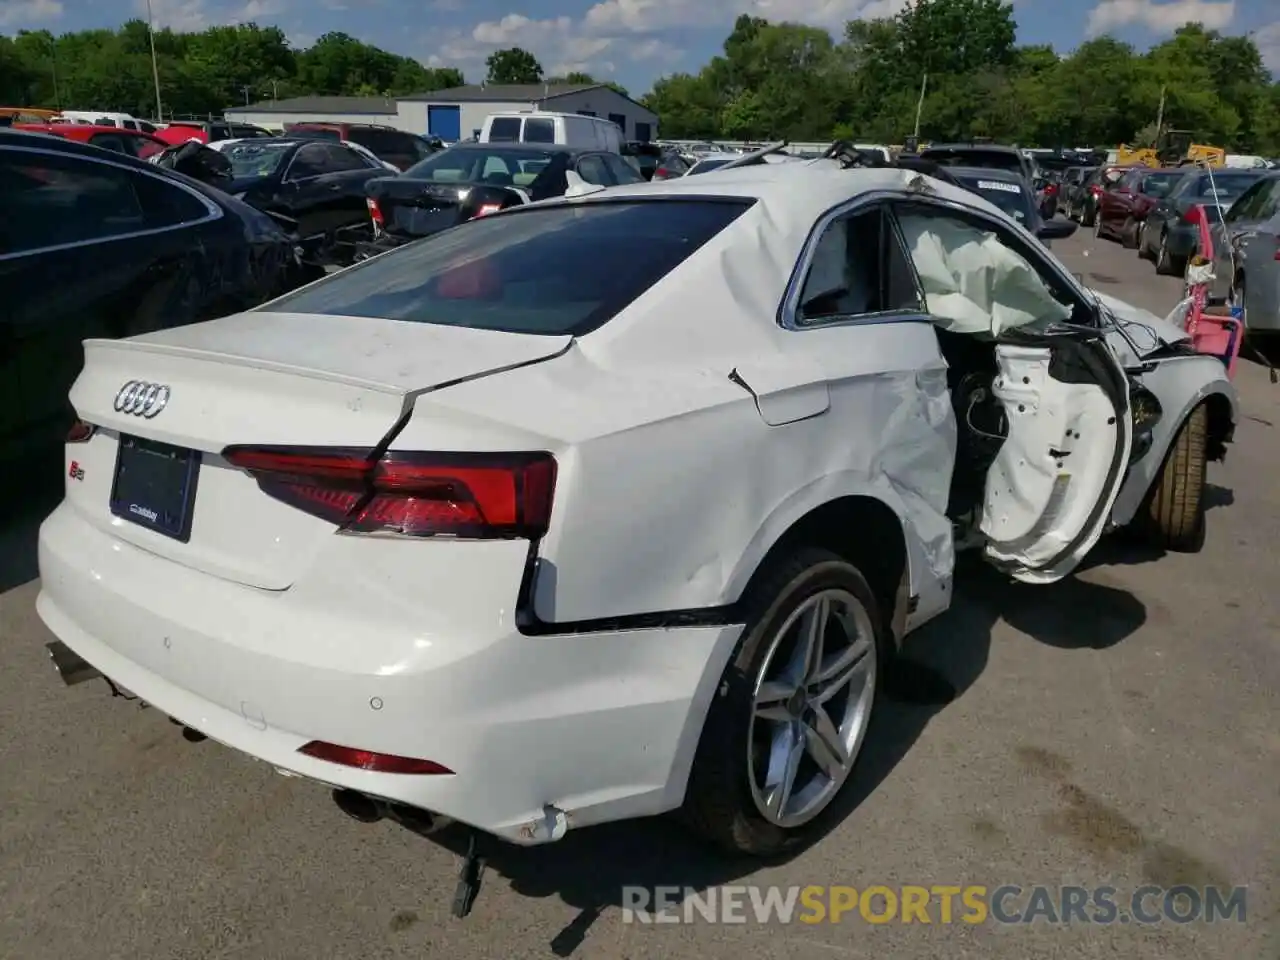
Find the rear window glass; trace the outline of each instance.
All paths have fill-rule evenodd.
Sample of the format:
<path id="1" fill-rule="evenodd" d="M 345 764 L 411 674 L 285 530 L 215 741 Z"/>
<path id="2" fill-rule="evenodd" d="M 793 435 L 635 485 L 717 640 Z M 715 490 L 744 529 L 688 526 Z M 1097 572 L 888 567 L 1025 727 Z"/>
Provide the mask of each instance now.
<path id="1" fill-rule="evenodd" d="M 481 218 L 348 269 L 265 306 L 264 311 L 379 318 L 539 335 L 582 335 L 603 325 L 746 211 L 751 201 L 694 201 L 608 202 L 562 204 Z"/>
<path id="2" fill-rule="evenodd" d="M 305 137 L 309 139 L 321 139 L 339 142 L 343 139 L 340 131 L 328 128 L 308 127 L 288 127 L 287 132 L 296 136 Z"/>
<path id="3" fill-rule="evenodd" d="M 521 119 L 512 117 L 500 118 L 491 120 L 488 140 L 495 142 L 519 142 L 521 129 Z"/>
<path id="4" fill-rule="evenodd" d="M 349 140 L 365 147 L 376 154 L 399 154 L 416 156 L 411 137 L 407 134 L 392 130 L 388 130 L 352 127 L 349 131 Z"/>
<path id="5" fill-rule="evenodd" d="M 555 143 L 555 132 L 554 121 L 547 119 L 527 119 L 524 125 L 524 141 L 534 143 Z"/>

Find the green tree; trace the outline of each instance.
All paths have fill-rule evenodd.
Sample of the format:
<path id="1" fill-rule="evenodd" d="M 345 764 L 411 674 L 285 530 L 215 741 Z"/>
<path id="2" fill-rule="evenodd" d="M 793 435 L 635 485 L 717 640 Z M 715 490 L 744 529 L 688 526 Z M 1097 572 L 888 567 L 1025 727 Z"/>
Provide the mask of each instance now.
<path id="1" fill-rule="evenodd" d="M 530 84 L 543 82 L 543 67 L 530 52 L 518 47 L 494 51 L 486 60 L 487 79 L 490 84 Z"/>

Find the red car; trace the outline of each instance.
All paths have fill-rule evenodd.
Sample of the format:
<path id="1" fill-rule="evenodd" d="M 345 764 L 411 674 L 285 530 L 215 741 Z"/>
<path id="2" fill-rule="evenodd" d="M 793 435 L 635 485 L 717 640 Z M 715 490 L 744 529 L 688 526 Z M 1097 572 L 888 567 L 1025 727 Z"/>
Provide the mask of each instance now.
<path id="1" fill-rule="evenodd" d="M 1097 195 L 1095 236 L 1119 239 L 1126 248 L 1138 249 L 1141 233 L 1148 213 L 1187 171 L 1179 168 L 1139 168 L 1129 169 L 1120 179 Z"/>
<path id="2" fill-rule="evenodd" d="M 145 160 L 167 148 L 170 144 L 155 136 L 139 131 L 110 126 L 68 123 L 53 124 L 14 124 L 13 129 L 46 134 L 95 146 Z"/>

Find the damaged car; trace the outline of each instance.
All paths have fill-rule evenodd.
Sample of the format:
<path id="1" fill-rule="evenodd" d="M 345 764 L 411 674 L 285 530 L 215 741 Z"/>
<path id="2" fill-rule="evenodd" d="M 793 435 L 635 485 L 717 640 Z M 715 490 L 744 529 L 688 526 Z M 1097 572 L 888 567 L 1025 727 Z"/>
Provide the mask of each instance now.
<path id="1" fill-rule="evenodd" d="M 771 855 L 804 841 L 855 770 L 886 673 L 906 635 L 949 608 L 957 550 L 973 549 L 1014 580 L 1045 585 L 1069 575 L 1109 529 L 1132 525 L 1166 549 L 1197 550 L 1205 533 L 1205 461 L 1223 457 L 1238 413 L 1223 363 L 1192 351 L 1184 334 L 1150 314 L 1087 290 L 1021 225 L 977 194 L 911 169 L 859 169 L 837 149 L 814 161 L 767 164 L 748 154 L 736 170 L 607 189 L 580 184 L 570 195 L 486 215 L 376 258 L 237 316 L 119 341 L 92 340 L 71 399 L 84 425 L 66 451 L 83 469 L 41 531 L 39 615 L 57 637 L 53 657 L 70 682 L 102 675 L 199 734 L 331 788 L 344 811 L 364 821 L 387 816 L 466 826 L 475 838 L 539 845 L 591 824 L 676 811 L 701 836 L 736 854 Z M 480 856 L 472 845 L 455 908 L 465 914 L 474 895 Z"/>

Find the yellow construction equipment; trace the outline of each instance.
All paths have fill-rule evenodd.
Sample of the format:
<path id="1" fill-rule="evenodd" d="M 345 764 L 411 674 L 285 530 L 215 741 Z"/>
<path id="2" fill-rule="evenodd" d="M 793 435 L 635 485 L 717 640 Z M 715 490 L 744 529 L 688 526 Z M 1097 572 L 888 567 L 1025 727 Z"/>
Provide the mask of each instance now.
<path id="1" fill-rule="evenodd" d="M 1214 167 L 1221 167 L 1225 165 L 1226 151 L 1222 148 L 1211 145 L 1192 143 L 1193 135 L 1190 131 L 1176 130 L 1166 130 L 1161 134 L 1156 149 L 1159 166 L 1204 165 Z"/>

